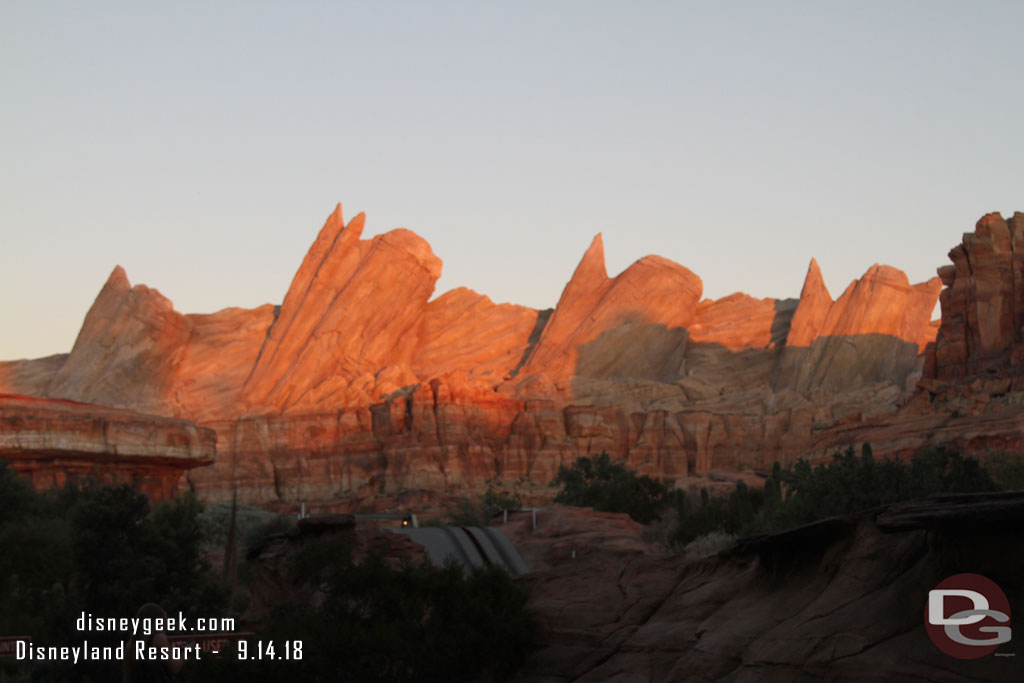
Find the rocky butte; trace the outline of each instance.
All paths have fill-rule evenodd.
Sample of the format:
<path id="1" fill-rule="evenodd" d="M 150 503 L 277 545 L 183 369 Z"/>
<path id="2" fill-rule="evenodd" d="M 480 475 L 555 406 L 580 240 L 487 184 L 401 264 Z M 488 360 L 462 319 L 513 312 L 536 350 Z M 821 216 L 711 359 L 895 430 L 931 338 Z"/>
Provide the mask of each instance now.
<path id="1" fill-rule="evenodd" d="M 345 223 L 340 205 L 329 215 L 280 304 L 194 315 L 180 313 L 156 289 L 132 284 L 116 266 L 88 312 L 70 354 L 0 364 L 0 392 L 42 398 L 56 415 L 72 401 L 190 423 L 216 436 L 215 463 L 188 470 L 180 485 L 194 487 L 205 500 L 228 499 L 234 489 L 246 503 L 344 499 L 353 505 L 402 492 L 473 492 L 494 480 L 542 493 L 559 466 L 604 450 L 642 472 L 678 480 L 760 468 L 868 440 L 878 453 L 907 453 L 922 445 L 947 442 L 972 451 L 1021 443 L 1024 377 L 1024 215 L 986 215 L 951 253 L 953 265 L 939 269 L 939 277 L 914 285 L 896 268 L 875 264 L 834 300 L 812 259 L 798 299 L 758 299 L 739 293 L 717 300 L 702 299 L 702 281 L 687 268 L 659 256 L 644 257 L 613 278 L 606 273 L 601 235 L 590 244 L 552 311 L 497 303 L 464 287 L 433 296 L 442 263 L 422 237 L 401 228 L 365 240 L 363 213 Z M 937 298 L 942 301 L 942 326 L 929 320 Z M 95 452 L 68 442 L 66 454 Z"/>

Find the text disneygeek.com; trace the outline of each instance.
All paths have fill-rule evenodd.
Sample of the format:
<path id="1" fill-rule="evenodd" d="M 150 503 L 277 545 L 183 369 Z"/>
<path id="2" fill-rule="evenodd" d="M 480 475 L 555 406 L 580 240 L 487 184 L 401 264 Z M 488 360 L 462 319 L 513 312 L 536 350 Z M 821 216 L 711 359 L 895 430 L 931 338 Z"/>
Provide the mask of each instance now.
<path id="1" fill-rule="evenodd" d="M 90 644 L 88 638 L 79 644 L 67 646 L 51 646 L 34 644 L 31 637 L 4 638 L 0 648 L 4 650 L 0 655 L 12 656 L 19 661 L 66 661 L 74 663 L 89 661 L 123 661 L 127 659 L 165 661 L 187 661 L 200 659 L 204 656 L 219 656 L 222 650 L 227 650 L 239 660 L 301 660 L 303 656 L 303 642 L 299 640 L 267 641 L 255 640 L 255 633 L 234 633 L 235 620 L 230 618 L 196 618 L 191 621 L 180 613 L 176 617 L 158 618 L 120 618 L 98 617 L 83 612 L 75 623 L 77 631 L 104 634 L 116 634 L 120 641 L 117 645 L 110 644 L 110 635 L 100 638 L 104 645 Z M 168 645 L 154 646 L 149 636 L 158 633 L 167 633 Z"/>

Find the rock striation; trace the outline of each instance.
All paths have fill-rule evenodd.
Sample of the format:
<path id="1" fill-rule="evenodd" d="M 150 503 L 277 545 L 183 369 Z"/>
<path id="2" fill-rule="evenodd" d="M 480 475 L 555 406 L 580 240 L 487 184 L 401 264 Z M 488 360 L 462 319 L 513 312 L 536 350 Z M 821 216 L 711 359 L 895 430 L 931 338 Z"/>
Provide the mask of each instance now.
<path id="1" fill-rule="evenodd" d="M 417 381 L 410 368 L 422 314 L 441 271 L 441 263 L 423 239 L 408 230 L 395 230 L 368 241 L 360 240 L 365 218 L 361 213 L 343 228 L 340 204 L 323 228 L 296 275 L 243 391 L 243 403 L 260 411 L 285 412 L 326 409 L 367 398 L 356 385 L 387 368 L 399 387 Z"/>
<path id="2" fill-rule="evenodd" d="M 478 491 L 493 479 L 547 484 L 559 467 L 582 455 L 607 451 L 642 472 L 674 479 L 705 475 L 712 470 L 749 470 L 816 454 L 865 436 L 884 437 L 896 453 L 942 434 L 933 418 L 947 410 L 938 384 L 981 378 L 1012 382 L 1024 323 L 1014 245 L 1024 220 L 987 216 L 953 256 L 955 264 L 927 282 L 912 285 L 899 269 L 875 264 L 833 300 L 813 259 L 798 299 L 758 299 L 739 293 L 717 300 L 702 300 L 702 280 L 685 267 L 659 256 L 647 256 L 612 278 L 606 273 L 602 236 L 595 236 L 552 311 L 498 303 L 463 287 L 434 296 L 442 264 L 422 238 L 402 228 L 363 240 L 364 214 L 345 222 L 339 205 L 323 225 L 280 305 L 183 316 L 156 290 L 130 283 L 116 267 L 87 315 L 75 346 L 67 356 L 0 363 L 0 390 L 100 404 L 195 421 L 217 433 L 217 464 L 188 474 L 188 483 L 210 499 L 224 499 L 235 486 L 246 502 L 381 495 L 409 489 Z M 928 318 L 944 281 L 942 330 Z M 1008 436 L 1018 427 L 1003 419 Z"/>
<path id="3" fill-rule="evenodd" d="M 702 289 L 702 281 L 686 268 L 659 256 L 649 256 L 639 260 L 613 279 L 607 278 L 601 234 L 594 239 L 567 285 L 537 344 L 530 352 L 520 374 L 527 376 L 543 373 L 553 381 L 568 380 L 574 377 L 643 379 L 668 383 L 676 379 L 683 368 L 688 333 L 686 328 L 694 320 Z"/>
<path id="4" fill-rule="evenodd" d="M 124 410 L 60 400 L 44 399 L 0 393 L 0 457 L 40 488 L 58 487 L 79 479 L 91 478 L 106 484 L 131 483 L 155 499 L 172 498 L 183 475 L 193 468 L 210 465 L 214 460 L 215 435 L 212 430 L 201 428 L 185 420 L 155 417 Z"/>
<path id="5" fill-rule="evenodd" d="M 518 581 L 530 594 L 527 606 L 539 620 L 538 646 L 514 679 L 522 683 L 622 681 L 850 681 L 873 680 L 948 683 L 1019 680 L 1019 669 L 1008 656 L 961 660 L 941 655 L 929 639 L 922 622 L 929 590 L 946 577 L 964 571 L 966 557 L 971 570 L 995 580 L 1015 605 L 1024 595 L 1019 568 L 1024 559 L 1019 530 L 1024 520 L 1024 492 L 943 497 L 892 506 L 739 541 L 734 550 L 703 558 L 664 554 L 643 543 L 637 529 L 629 539 L 629 522 L 592 514 L 586 521 L 579 512 L 550 508 L 533 531 L 521 525 L 508 532 L 520 548 L 530 548 L 532 536 L 548 537 L 547 565 Z"/>
<path id="6" fill-rule="evenodd" d="M 251 310 L 232 308 L 208 315 L 182 315 L 161 292 L 142 285 L 131 286 L 122 267 L 115 267 L 87 315 L 70 355 L 0 365 L 0 378 L 8 377 L 9 384 L 0 385 L 2 390 L 124 408 L 155 414 L 201 419 L 237 404 L 243 383 L 256 359 L 275 311 L 271 304 Z"/>
<path id="7" fill-rule="evenodd" d="M 966 378 L 1024 376 L 1024 214 L 1017 212 L 1008 222 L 995 212 L 980 219 L 973 233 L 965 233 L 961 244 L 948 252 L 953 264 L 939 268 L 938 273 L 946 288 L 941 295 L 942 322 L 935 350 L 935 366 L 930 375 L 940 380 L 961 380 Z"/>
<path id="8" fill-rule="evenodd" d="M 776 388 L 789 387 L 801 392 L 822 389 L 837 393 L 857 386 L 890 380 L 902 383 L 929 342 L 935 339 L 936 331 L 929 321 L 941 284 L 938 277 L 912 287 L 904 273 L 892 267 L 874 264 L 859 281 L 851 283 L 838 300 L 833 301 L 825 286 L 817 263 L 812 259 L 787 338 L 776 378 Z"/>

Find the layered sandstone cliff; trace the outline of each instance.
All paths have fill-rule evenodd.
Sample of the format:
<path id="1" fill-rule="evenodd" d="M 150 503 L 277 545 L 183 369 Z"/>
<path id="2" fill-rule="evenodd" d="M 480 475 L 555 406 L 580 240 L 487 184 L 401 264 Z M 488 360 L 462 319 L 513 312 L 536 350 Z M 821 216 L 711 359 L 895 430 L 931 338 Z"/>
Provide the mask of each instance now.
<path id="1" fill-rule="evenodd" d="M 941 333 L 935 349 L 935 364 L 928 374 L 939 380 L 988 379 L 1024 376 L 1024 214 L 1018 212 L 1008 221 L 995 213 L 984 216 L 978 223 L 974 232 L 964 234 L 962 242 L 948 253 L 953 264 L 939 268 L 938 273 L 945 287 L 940 298 L 942 313 Z"/>
<path id="2" fill-rule="evenodd" d="M 70 481 L 91 479 L 108 484 L 131 483 L 155 499 L 169 498 L 174 494 L 183 474 L 193 468 L 207 466 L 213 462 L 216 436 L 211 429 L 199 428 L 185 420 L 155 417 L 130 411 L 61 400 L 45 399 L 0 393 L 0 457 L 40 488 L 58 487 Z"/>
<path id="3" fill-rule="evenodd" d="M 413 488 L 475 489 L 494 478 L 545 485 L 560 466 L 581 455 L 606 451 L 644 472 L 678 479 L 720 468 L 745 469 L 822 451 L 852 427 L 867 428 L 893 415 L 911 398 L 937 328 L 928 320 L 941 286 L 938 278 L 914 286 L 895 268 L 875 265 L 833 301 L 813 260 L 799 299 L 756 299 L 740 293 L 718 300 L 701 300 L 702 280 L 686 268 L 660 256 L 645 257 L 614 277 L 607 276 L 600 234 L 590 245 L 552 312 L 498 303 L 463 287 L 433 297 L 442 264 L 422 238 L 402 228 L 363 240 L 364 215 L 344 223 L 340 205 L 330 216 L 300 266 L 280 306 L 227 310 L 207 315 L 182 315 L 157 290 L 130 284 L 121 268 L 116 268 L 88 314 L 70 355 L 0 364 L 0 390 L 83 401 L 194 420 L 217 431 L 217 464 L 189 474 L 190 483 L 210 498 L 225 497 L 236 484 L 245 500 L 262 501 L 338 496 L 369 496 Z M 951 347 L 941 339 L 934 357 L 945 359 Z"/>

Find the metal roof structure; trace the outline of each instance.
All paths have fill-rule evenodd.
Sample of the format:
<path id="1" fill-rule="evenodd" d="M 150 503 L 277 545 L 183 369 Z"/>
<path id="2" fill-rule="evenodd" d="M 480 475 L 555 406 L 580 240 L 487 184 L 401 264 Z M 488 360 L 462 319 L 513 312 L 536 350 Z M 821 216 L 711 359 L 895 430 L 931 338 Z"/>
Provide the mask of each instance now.
<path id="1" fill-rule="evenodd" d="M 522 559 L 515 547 L 501 531 L 492 527 L 436 527 L 418 528 L 406 527 L 389 530 L 393 532 L 407 535 L 416 543 L 424 547 L 431 562 L 436 565 L 441 566 L 452 560 L 469 569 L 486 566 L 501 566 L 514 578 L 531 572 L 529 568 Z"/>

